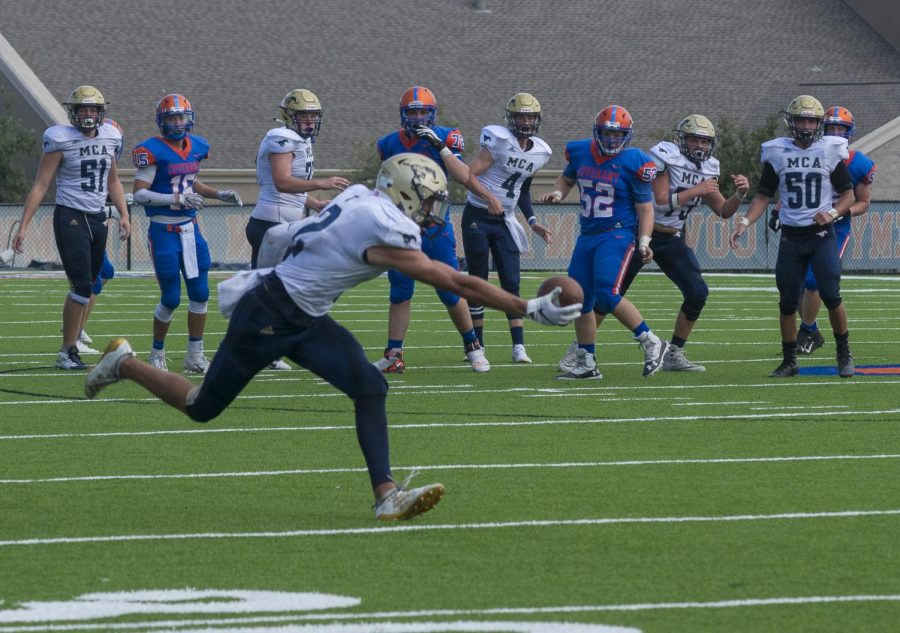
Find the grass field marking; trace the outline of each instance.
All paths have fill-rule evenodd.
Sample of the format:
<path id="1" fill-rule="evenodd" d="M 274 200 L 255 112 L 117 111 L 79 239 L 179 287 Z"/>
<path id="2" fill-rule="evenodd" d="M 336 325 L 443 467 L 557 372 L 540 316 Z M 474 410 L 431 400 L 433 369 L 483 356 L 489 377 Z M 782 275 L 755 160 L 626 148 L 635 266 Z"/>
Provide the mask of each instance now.
<path id="1" fill-rule="evenodd" d="M 287 538 L 398 534 L 411 532 L 560 527 L 585 527 L 615 525 L 715 523 L 856 518 L 900 516 L 900 509 L 850 510 L 746 515 L 643 517 L 622 517 L 492 522 L 460 524 L 429 524 L 425 523 L 379 527 L 281 531 L 277 532 L 227 532 L 109 535 L 101 536 L 36 538 L 0 540 L 0 547 L 145 541 Z"/>
<path id="2" fill-rule="evenodd" d="M 729 464 L 802 462 L 816 462 L 853 460 L 900 459 L 900 454 L 871 454 L 867 455 L 826 455 L 726 458 L 706 458 L 605 461 L 583 462 L 533 463 L 454 464 L 394 466 L 393 470 L 398 472 L 410 470 L 433 471 L 484 470 L 498 470 L 546 468 L 564 469 L 571 468 L 596 468 L 632 466 L 684 465 Z M 205 479 L 259 477 L 358 473 L 366 473 L 365 467 L 352 468 L 330 468 L 200 473 L 121 475 L 98 475 L 44 478 L 40 479 L 0 479 L 0 485 L 15 485 L 107 481 L 177 479 Z"/>
<path id="3" fill-rule="evenodd" d="M 86 622 L 82 624 L 44 624 L 36 626 L 0 625 L 0 633 L 27 633 L 47 631 L 163 629 L 181 630 L 185 627 L 220 627 L 224 625 L 253 625 L 315 621 L 379 620 L 421 618 L 453 618 L 479 616 L 536 615 L 615 612 L 631 612 L 706 609 L 722 609 L 779 606 L 797 606 L 844 603 L 900 602 L 900 594 L 863 594 L 861 595 L 774 597 L 717 600 L 621 604 L 566 605 L 535 607 L 497 607 L 481 609 L 443 609 L 350 613 L 329 612 L 320 614 L 272 615 L 200 619 L 188 618 L 174 620 L 93 624 Z M 498 620 L 494 622 L 458 622 L 474 625 L 473 629 L 448 628 L 452 623 L 417 623 L 437 631 L 466 630 L 486 631 L 490 625 L 497 625 L 499 631 L 509 631 L 511 625 L 519 624 L 532 628 L 523 628 L 524 631 L 540 631 L 539 625 L 555 625 L 552 631 L 563 631 L 567 625 L 572 628 L 592 626 L 586 623 L 545 623 L 532 621 L 519 623 Z M 391 623 L 382 621 L 377 627 L 381 630 Z M 399 629 L 422 631 L 425 628 Z M 355 633 L 364 629 L 347 629 Z"/>
<path id="4" fill-rule="evenodd" d="M 630 423 L 637 422 L 689 422 L 761 420 L 810 417 L 792 413 L 774 414 L 739 414 L 727 415 L 663 416 L 620 418 L 556 419 L 523 421 L 448 422 L 400 423 L 389 423 L 390 430 L 442 428 L 508 427 Z M 355 428 L 352 424 L 278 427 L 200 428 L 126 432 L 30 434 L 26 435 L 10 435 L 0 436 L 0 441 L 27 440 L 97 437 L 136 437 L 150 435 L 172 435 L 192 433 L 290 432 L 333 431 L 344 431 Z M 858 423 L 855 417 L 869 416 L 900 415 L 900 409 L 894 409 L 867 411 L 821 411 L 817 409 L 815 415 L 818 417 L 843 415 Z M 99 402 L 86 400 L 73 402 Z"/>

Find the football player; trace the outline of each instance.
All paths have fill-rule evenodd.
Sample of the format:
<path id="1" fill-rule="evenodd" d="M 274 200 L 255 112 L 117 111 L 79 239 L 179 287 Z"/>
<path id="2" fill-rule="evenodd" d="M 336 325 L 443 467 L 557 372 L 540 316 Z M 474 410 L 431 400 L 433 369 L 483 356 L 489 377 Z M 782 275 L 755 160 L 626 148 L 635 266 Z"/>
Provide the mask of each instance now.
<path id="1" fill-rule="evenodd" d="M 836 343 L 838 372 L 841 377 L 851 377 L 855 370 L 850 348 L 846 313 L 840 294 L 841 267 L 833 223 L 848 214 L 853 198 L 852 181 L 845 161 L 849 156 L 847 139 L 837 136 L 823 136 L 825 112 L 821 103 L 810 95 L 801 95 L 791 101 L 783 115 L 790 135 L 763 143 L 761 150 L 763 169 L 757 191 L 745 216 L 740 221 L 729 239 L 733 248 L 751 224 L 763 215 L 771 198 L 777 193 L 781 201 L 780 217 L 782 236 L 780 240 L 775 272 L 777 286 L 780 294 L 779 304 L 783 359 L 777 368 L 770 373 L 771 377 L 789 377 L 798 374 L 796 315 L 807 269 L 811 266 L 818 284 L 821 297 L 828 311 Z"/>
<path id="2" fill-rule="evenodd" d="M 689 213 L 703 201 L 720 218 L 727 219 L 734 215 L 749 190 L 749 180 L 743 175 L 731 175 L 737 192 L 726 200 L 719 190 L 720 169 L 718 160 L 713 156 L 716 140 L 715 127 L 707 117 L 697 114 L 692 114 L 680 120 L 674 132 L 674 142 L 662 141 L 651 148 L 650 152 L 656 164 L 657 175 L 653 182 L 655 220 L 650 244 L 656 264 L 672 280 L 682 293 L 683 302 L 676 318 L 673 335 L 662 365 L 662 371 L 703 372 L 705 368 L 688 360 L 684 354 L 684 346 L 705 304 L 709 288 L 703 279 L 697 257 L 684 238 L 684 226 Z M 622 283 L 621 294 L 625 293 L 644 264 L 641 258 L 633 257 Z"/>
<path id="3" fill-rule="evenodd" d="M 324 179 L 313 179 L 314 165 L 313 144 L 320 131 L 323 115 L 321 103 L 314 93 L 305 89 L 295 89 L 288 93 L 280 103 L 278 120 L 282 124 L 267 132 L 260 144 L 256 160 L 257 181 L 260 187 L 257 202 L 252 212 L 245 231 L 251 247 L 251 268 L 256 268 L 259 249 L 266 231 L 277 224 L 299 220 L 320 209 L 328 202 L 307 196 L 310 191 L 335 189 L 342 190 L 350 185 L 349 180 L 337 176 Z M 290 370 L 290 366 L 281 359 L 272 362 L 271 370 Z"/>
<path id="4" fill-rule="evenodd" d="M 379 139 L 376 148 L 381 159 L 385 160 L 400 153 L 410 152 L 419 153 L 432 159 L 439 165 L 446 176 L 468 187 L 487 202 L 489 210 L 497 214 L 502 213 L 500 202 L 475 179 L 469 179 L 469 166 L 461 159 L 465 141 L 459 130 L 436 125 L 437 101 L 431 90 L 421 86 L 414 86 L 404 91 L 400 101 L 400 116 L 401 128 Z M 414 280 L 399 271 L 392 270 L 388 273 L 390 284 L 390 301 L 388 325 L 388 340 L 383 357 L 374 364 L 385 373 L 402 373 L 406 366 L 403 354 L 403 343 L 409 327 L 411 302 L 415 287 Z M 490 365 L 478 340 L 466 300 L 447 290 L 438 289 L 437 294 L 462 338 L 467 360 L 475 372 L 486 372 L 490 370 Z M 449 219 L 449 206 L 444 217 L 433 217 L 421 249 L 427 256 L 459 269 L 454 231 Z"/>
<path id="5" fill-rule="evenodd" d="M 90 347 L 92 339 L 85 331 L 85 325 L 92 311 L 98 297 L 102 292 L 105 284 L 115 276 L 115 269 L 105 250 L 102 264 L 98 275 L 93 284 L 90 299 L 84 311 L 83 319 L 76 344 L 79 353 L 96 354 L 100 352 Z M 104 209 L 107 227 L 112 219 L 117 218 L 117 212 L 109 194 Z M 124 147 L 124 130 L 115 120 L 106 118 L 104 124 L 113 126 L 122 136 L 122 145 L 115 157 L 118 162 Z M 130 214 L 130 208 L 132 201 L 132 196 L 129 192 L 125 194 L 126 204 Z"/>
<path id="6" fill-rule="evenodd" d="M 373 190 L 355 184 L 336 197 L 317 215 L 294 223 L 277 225 L 268 231 L 259 258 L 278 261 L 276 268 L 246 271 L 219 285 L 220 309 L 231 318 L 228 330 L 201 385 L 137 360 L 125 338 L 111 341 L 104 356 L 85 380 L 85 394 L 93 398 L 104 386 L 122 379 L 133 380 L 196 421 L 206 422 L 221 413 L 257 373 L 283 354 L 344 392 L 354 403 L 357 438 L 367 466 L 376 503 L 374 516 L 381 520 L 407 519 L 433 508 L 445 491 L 440 483 L 410 489 L 394 484 L 390 464 L 386 407 L 387 383 L 382 373 L 368 361 L 357 339 L 327 314 L 342 293 L 392 268 L 418 280 L 518 316 L 526 315 L 545 325 L 565 325 L 580 313 L 580 304 L 563 307 L 553 304 L 561 289 L 527 302 L 480 279 L 462 273 L 423 254 L 421 246 L 433 216 L 441 218 L 448 198 L 446 178 L 437 163 L 419 154 L 401 153 L 384 161 Z"/>
<path id="7" fill-rule="evenodd" d="M 598 313 L 601 322 L 605 315 L 611 313 L 634 334 L 644 353 L 643 377 L 656 374 L 662 364 L 668 345 L 652 332 L 639 311 L 620 291 L 620 284 L 635 249 L 635 232 L 639 236 L 637 248 L 640 259 L 647 264 L 654 257 L 650 244 L 654 218 L 652 182 L 656 173 L 654 159 L 640 149 L 628 147 L 633 134 L 633 120 L 626 108 L 611 104 L 596 115 L 592 138 L 569 142 L 566 147 L 567 166 L 555 182 L 553 191 L 541 197 L 543 203 L 559 203 L 577 183 L 580 195 L 580 230 L 568 269 L 569 276 L 577 280 L 584 290 L 583 314 L 575 321 L 576 338 L 560 362 L 561 379 L 598 379 L 602 377 L 596 365 L 595 346 Z"/>
<path id="8" fill-rule="evenodd" d="M 842 258 L 852 233 L 851 217 L 863 215 L 868 209 L 871 198 L 871 188 L 877 172 L 877 165 L 862 152 L 849 150 L 849 155 L 845 162 L 849 171 L 854 195 L 854 201 L 845 217 L 834 223 L 838 254 Z M 825 343 L 824 338 L 818 328 L 817 316 L 821 306 L 821 299 L 815 277 L 810 266 L 807 272 L 800 307 L 801 322 L 797 337 L 797 345 L 799 354 L 811 354 Z M 854 118 L 850 111 L 840 106 L 834 106 L 825 111 L 824 136 L 839 136 L 850 140 L 855 132 Z"/>
<path id="9" fill-rule="evenodd" d="M 104 125 L 104 119 L 109 103 L 96 87 L 85 85 L 75 89 L 64 104 L 68 114 L 69 125 L 56 125 L 47 129 L 43 136 L 43 152 L 34 183 L 27 197 L 18 230 L 13 241 L 14 250 L 22 254 L 28 227 L 54 177 L 56 181 L 56 204 L 53 217 L 54 234 L 61 261 L 70 284 L 70 289 L 63 307 L 63 341 L 56 362 L 56 367 L 63 370 L 85 369 L 76 345 L 91 295 L 92 286 L 100 271 L 104 259 L 107 236 L 105 202 L 109 194 L 119 214 L 119 232 L 121 240 L 127 239 L 131 231 L 124 191 L 118 176 L 116 158 L 122 150 L 122 134 L 113 125 Z"/>
<path id="10" fill-rule="evenodd" d="M 183 275 L 189 300 L 188 313 L 188 352 L 183 362 L 184 371 L 205 374 L 210 363 L 202 348 L 209 294 L 208 273 L 211 261 L 208 245 L 197 224 L 196 213 L 203 207 L 205 197 L 242 206 L 241 198 L 235 190 L 218 191 L 197 180 L 201 162 L 209 156 L 209 144 L 203 137 L 192 134 L 195 113 L 190 102 L 181 94 L 168 94 L 159 101 L 156 108 L 156 122 L 161 135 L 144 140 L 133 149 L 132 156 L 136 170 L 134 184 L 134 202 L 143 205 L 149 218 L 148 240 L 161 295 L 153 320 L 153 340 L 149 360 L 156 368 L 167 369 L 164 343 L 173 315 L 181 300 L 181 275 Z"/>
<path id="11" fill-rule="evenodd" d="M 518 93 L 508 100 L 506 107 L 506 126 L 490 125 L 482 130 L 479 152 L 469 166 L 470 179 L 476 179 L 502 203 L 502 214 L 491 213 L 486 201 L 470 191 L 462 217 L 462 237 L 468 272 L 483 279 L 488 279 L 490 257 L 494 262 L 502 288 L 518 296 L 520 285 L 520 254 L 529 250 L 528 236 L 514 214 L 518 204 L 532 231 L 549 243 L 552 233 L 537 222 L 532 206 L 530 192 L 532 178 L 550 159 L 552 152 L 549 146 L 537 136 L 542 118 L 542 110 L 539 101 L 528 93 Z M 507 314 L 512 341 L 512 361 L 519 363 L 531 363 L 524 345 L 523 319 Z M 469 303 L 469 309 L 480 344 L 484 348 L 484 306 Z"/>

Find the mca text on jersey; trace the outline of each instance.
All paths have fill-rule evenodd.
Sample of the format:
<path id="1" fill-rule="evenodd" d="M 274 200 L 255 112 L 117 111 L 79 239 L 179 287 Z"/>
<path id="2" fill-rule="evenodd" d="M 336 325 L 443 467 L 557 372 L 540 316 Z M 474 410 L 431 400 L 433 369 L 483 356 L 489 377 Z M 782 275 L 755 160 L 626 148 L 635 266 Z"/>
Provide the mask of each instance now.
<path id="1" fill-rule="evenodd" d="M 601 169 L 589 166 L 579 166 L 577 174 L 579 178 L 585 178 L 597 180 L 612 184 L 617 183 L 620 177 L 619 172 Z"/>
<path id="2" fill-rule="evenodd" d="M 110 155 L 105 145 L 95 146 L 97 145 L 90 145 L 88 146 L 84 146 L 80 148 L 80 156 L 93 155 Z"/>
<path id="3" fill-rule="evenodd" d="M 821 168 L 822 166 L 818 157 L 800 156 L 801 157 L 788 158 L 787 165 L 788 167 L 811 168 Z"/>
<path id="4" fill-rule="evenodd" d="M 507 163 L 507 167 L 512 167 L 530 172 L 532 172 L 534 168 L 534 162 L 528 162 L 526 159 L 512 156 L 509 156 Z"/>
<path id="5" fill-rule="evenodd" d="M 187 163 L 169 164 L 167 167 L 167 175 L 174 175 L 193 174 L 199 172 L 200 168 L 200 162 L 189 162 Z"/>

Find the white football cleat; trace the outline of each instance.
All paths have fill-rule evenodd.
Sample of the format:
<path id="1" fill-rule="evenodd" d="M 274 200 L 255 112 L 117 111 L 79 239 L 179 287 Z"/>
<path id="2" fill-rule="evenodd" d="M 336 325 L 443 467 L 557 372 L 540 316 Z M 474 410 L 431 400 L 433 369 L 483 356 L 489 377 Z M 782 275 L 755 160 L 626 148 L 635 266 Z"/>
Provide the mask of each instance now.
<path id="1" fill-rule="evenodd" d="M 197 373 L 205 375 L 208 370 L 210 363 L 209 358 L 202 352 L 188 353 L 183 362 L 183 368 L 185 372 Z"/>
<path id="2" fill-rule="evenodd" d="M 529 364 L 533 362 L 527 354 L 524 344 L 517 344 L 513 345 L 512 352 L 512 358 L 513 362 L 518 363 L 527 363 Z"/>
<path id="3" fill-rule="evenodd" d="M 81 354 L 97 354 L 101 352 L 91 347 L 80 339 L 78 339 L 75 344 L 77 351 Z"/>
<path id="4" fill-rule="evenodd" d="M 663 360 L 662 371 L 704 372 L 706 367 L 693 363 L 685 357 L 683 348 L 670 344 Z"/>
<path id="5" fill-rule="evenodd" d="M 477 348 L 466 352 L 466 357 L 471 366 L 473 371 L 478 372 L 489 372 L 491 368 L 490 363 L 486 357 L 483 348 L 479 347 Z"/>
<path id="6" fill-rule="evenodd" d="M 79 334 L 78 341 L 83 343 L 89 345 L 93 342 L 92 338 L 83 330 Z"/>
<path id="7" fill-rule="evenodd" d="M 669 343 L 663 341 L 651 331 L 646 331 L 635 338 L 644 350 L 644 357 L 643 376 L 648 377 L 653 375 L 660 369 L 669 346 Z"/>
<path id="8" fill-rule="evenodd" d="M 575 355 L 576 360 L 572 370 L 556 378 L 560 380 L 579 380 L 602 379 L 602 375 L 597 367 L 595 355 L 588 353 L 586 349 L 577 348 Z"/>
<path id="9" fill-rule="evenodd" d="M 278 359 L 269 364 L 269 370 L 287 371 L 292 370 L 291 366 L 287 364 L 284 360 Z"/>
<path id="10" fill-rule="evenodd" d="M 151 366 L 164 371 L 168 371 L 167 367 L 166 356 L 164 351 L 156 350 L 151 350 L 148 361 Z"/>
<path id="11" fill-rule="evenodd" d="M 123 361 L 136 356 L 127 340 L 123 338 L 118 338 L 110 342 L 101 358 L 88 374 L 85 380 L 84 389 L 85 395 L 89 398 L 94 398 L 105 386 L 120 381 L 119 369 Z"/>
<path id="12" fill-rule="evenodd" d="M 560 371 L 566 373 L 574 371 L 578 363 L 577 353 L 578 347 L 577 341 L 573 341 L 567 349 L 563 357 L 560 361 L 558 367 Z"/>
<path id="13" fill-rule="evenodd" d="M 439 483 L 426 485 L 418 488 L 406 489 L 405 483 L 392 490 L 376 504 L 375 509 L 376 519 L 385 521 L 410 519 L 432 509 L 443 497 L 445 490 L 443 485 Z"/>

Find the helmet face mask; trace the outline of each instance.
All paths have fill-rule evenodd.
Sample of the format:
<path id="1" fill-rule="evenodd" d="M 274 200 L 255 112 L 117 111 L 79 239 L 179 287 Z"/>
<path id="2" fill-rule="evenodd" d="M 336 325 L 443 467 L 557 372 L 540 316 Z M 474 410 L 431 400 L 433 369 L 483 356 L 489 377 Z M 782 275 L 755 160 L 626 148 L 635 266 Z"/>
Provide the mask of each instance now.
<path id="1" fill-rule="evenodd" d="M 63 103 L 67 111 L 70 124 L 84 132 L 90 131 L 99 128 L 103 123 L 106 109 L 109 104 L 98 90 L 92 86 L 84 85 L 77 88 L 71 93 L 67 101 Z"/>
<path id="2" fill-rule="evenodd" d="M 294 89 L 281 100 L 279 119 L 286 127 L 306 139 L 317 136 L 320 130 L 323 116 L 323 111 L 320 101 L 311 91 L 303 89 Z"/>
<path id="3" fill-rule="evenodd" d="M 538 133 L 542 117 L 542 110 L 539 101 L 528 93 L 518 93 L 508 100 L 506 108 L 506 114 L 507 128 L 518 138 L 528 138 Z"/>
<path id="4" fill-rule="evenodd" d="M 824 118 L 825 135 L 842 137 L 847 139 L 851 139 L 855 131 L 855 122 L 852 113 L 847 109 L 840 106 L 833 106 L 826 111 Z M 833 129 L 829 133 L 829 128 Z"/>
<path id="5" fill-rule="evenodd" d="M 615 155 L 624 150 L 630 142 L 633 135 L 633 121 L 631 116 L 625 108 L 615 105 L 606 107 L 597 114 L 593 131 L 593 137 L 601 153 L 605 155 Z"/>
<path id="6" fill-rule="evenodd" d="M 791 137 L 803 145 L 809 145 L 821 138 L 824 132 L 824 108 L 818 100 L 808 95 L 801 95 L 794 99 L 783 113 Z"/>
<path id="7" fill-rule="evenodd" d="M 708 160 L 714 152 L 716 141 L 716 130 L 710 120 L 705 116 L 697 114 L 692 114 L 681 120 L 674 131 L 675 141 L 681 153 L 690 160 L 698 163 Z"/>
<path id="8" fill-rule="evenodd" d="M 376 188 L 389 197 L 400 210 L 422 228 L 431 225 L 444 223 L 443 217 L 449 200 L 446 177 L 440 167 L 431 159 L 420 154 L 410 153 L 400 153 L 384 161 L 376 179 Z"/>
<path id="9" fill-rule="evenodd" d="M 194 111 L 190 102 L 182 95 L 173 93 L 165 96 L 158 102 L 156 110 L 156 123 L 163 136 L 173 140 L 182 140 L 192 130 L 194 123 Z"/>
<path id="10" fill-rule="evenodd" d="M 413 136 L 415 128 L 423 126 L 430 128 L 436 126 L 437 105 L 436 98 L 430 89 L 420 86 L 413 86 L 405 91 L 401 97 L 399 110 L 400 114 L 401 128 L 409 134 Z"/>

